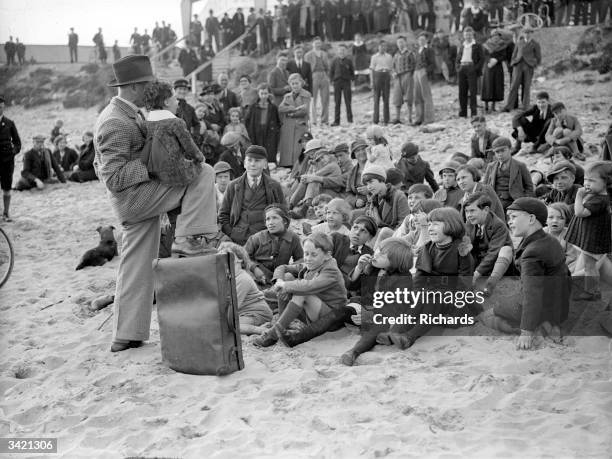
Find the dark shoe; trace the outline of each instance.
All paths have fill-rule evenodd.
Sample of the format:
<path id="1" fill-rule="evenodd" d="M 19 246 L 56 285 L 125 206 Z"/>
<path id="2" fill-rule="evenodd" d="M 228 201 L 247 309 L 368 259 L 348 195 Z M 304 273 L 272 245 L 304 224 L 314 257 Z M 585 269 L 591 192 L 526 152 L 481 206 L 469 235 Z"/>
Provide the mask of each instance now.
<path id="1" fill-rule="evenodd" d="M 294 219 L 304 219 L 306 216 L 308 209 L 311 206 L 308 204 L 304 204 L 295 207 L 289 212 L 289 216 Z"/>
<path id="2" fill-rule="evenodd" d="M 399 119 L 395 119 L 391 121 L 391 124 L 397 125 L 401 124 L 401 121 Z"/>
<path id="3" fill-rule="evenodd" d="M 417 121 L 410 124 L 414 127 L 422 125 L 422 121 Z"/>
<path id="4" fill-rule="evenodd" d="M 7 213 L 4 213 L 2 216 L 3 221 L 9 223 L 7 222 L 11 222 L 13 221 Z"/>
<path id="5" fill-rule="evenodd" d="M 333 127 L 336 127 L 340 125 L 340 123 L 336 122 L 333 123 L 329 126 Z"/>
<path id="6" fill-rule="evenodd" d="M 111 346 L 110 351 L 114 353 L 116 352 L 120 352 L 128 349 L 141 347 L 143 345 L 143 341 L 126 341 L 128 342 L 120 341 L 114 341 Z"/>
<path id="7" fill-rule="evenodd" d="M 345 323 L 350 321 L 350 317 L 355 314 L 355 309 L 348 307 L 335 309 L 321 317 L 309 325 L 302 328 L 296 332 L 287 331 L 280 333 L 280 340 L 289 347 L 294 347 L 299 344 L 306 342 L 329 331 L 339 330 Z"/>
<path id="8" fill-rule="evenodd" d="M 509 108 L 505 107 L 503 108 L 502 108 L 501 112 L 506 113 L 508 113 L 512 111 Z"/>
<path id="9" fill-rule="evenodd" d="M 207 241 L 201 236 L 199 237 L 193 236 L 189 236 L 184 238 L 184 240 L 180 242 L 175 241 L 172 245 L 171 251 L 173 255 L 188 257 L 200 255 L 210 252 Z"/>

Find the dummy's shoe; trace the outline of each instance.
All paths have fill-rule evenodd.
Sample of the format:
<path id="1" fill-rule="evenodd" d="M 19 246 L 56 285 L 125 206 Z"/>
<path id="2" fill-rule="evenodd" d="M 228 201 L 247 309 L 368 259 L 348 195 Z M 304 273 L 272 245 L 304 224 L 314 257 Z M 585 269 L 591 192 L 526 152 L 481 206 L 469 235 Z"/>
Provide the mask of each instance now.
<path id="1" fill-rule="evenodd" d="M 143 341 L 135 341 L 131 340 L 133 341 L 113 341 L 110 351 L 114 353 L 116 352 L 120 352 L 128 349 L 141 347 L 143 345 Z"/>
<path id="2" fill-rule="evenodd" d="M 279 334 L 276 330 L 280 327 L 276 323 L 274 326 L 262 335 L 255 338 L 252 342 L 253 345 L 257 347 L 269 347 L 277 343 Z"/>

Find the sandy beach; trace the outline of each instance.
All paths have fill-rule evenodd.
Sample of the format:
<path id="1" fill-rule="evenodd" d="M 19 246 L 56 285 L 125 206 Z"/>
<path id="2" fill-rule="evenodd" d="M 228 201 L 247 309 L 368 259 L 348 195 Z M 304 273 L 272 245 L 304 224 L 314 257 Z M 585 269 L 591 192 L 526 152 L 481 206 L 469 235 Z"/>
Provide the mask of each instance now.
<path id="1" fill-rule="evenodd" d="M 554 457 L 609 458 L 612 450 L 612 343 L 604 336 L 568 337 L 562 345 L 539 339 L 535 351 L 516 352 L 513 336 L 485 336 L 483 325 L 463 329 L 458 336 L 424 336 L 407 352 L 379 346 L 360 357 L 355 367 L 344 367 L 338 357 L 358 340 L 357 328 L 330 333 L 290 350 L 281 344 L 260 351 L 243 338 L 245 369 L 223 378 L 174 373 L 162 363 L 156 311 L 153 315 L 151 339 L 144 347 L 115 354 L 108 352 L 112 335 L 111 307 L 93 314 L 87 307 L 94 298 L 114 291 L 118 257 L 101 267 L 74 271 L 82 252 L 97 245 L 99 225 L 115 225 L 118 242 L 122 229 L 113 216 L 102 183 L 52 185 L 43 191 L 13 192 L 12 223 L 2 223 L 15 244 L 16 260 L 12 277 L 0 291 L 0 437 L 58 437 L 58 457 L 77 458 L 153 457 L 212 458 L 268 457 L 415 457 Z M 581 120 L 586 144 L 598 145 L 609 122 L 611 77 L 583 71 L 552 80 L 534 81 L 534 91 L 548 90 L 554 100 L 560 100 Z M 445 129 L 428 135 L 405 125 L 385 128 L 394 151 L 408 138 L 417 144 L 435 172 L 449 153 L 461 151 L 469 154 L 470 121 L 456 119 L 457 87 L 435 85 L 436 122 Z M 62 118 L 72 144 L 79 143 L 82 132 L 92 129 L 97 110 L 63 109 L 59 103 L 30 110 L 8 106 L 5 114 L 16 122 L 26 151 L 34 134 L 49 134 L 55 119 Z M 372 112 L 369 94 L 355 95 L 356 123 L 350 127 L 313 129 L 328 145 L 352 139 L 364 131 Z M 487 115 L 491 127 L 508 136 L 511 114 Z M 15 181 L 21 169 L 21 154 L 16 161 Z M 539 158 L 524 158 L 530 165 Z"/>

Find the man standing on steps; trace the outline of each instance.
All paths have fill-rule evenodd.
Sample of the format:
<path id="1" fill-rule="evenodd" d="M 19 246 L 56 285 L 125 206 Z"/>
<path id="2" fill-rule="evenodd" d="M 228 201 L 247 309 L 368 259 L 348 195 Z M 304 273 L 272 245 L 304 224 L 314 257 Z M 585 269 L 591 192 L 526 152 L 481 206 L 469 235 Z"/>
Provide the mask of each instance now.
<path id="1" fill-rule="evenodd" d="M 394 80 L 392 91 L 392 98 L 395 109 L 395 116 L 391 123 L 396 124 L 401 124 L 401 108 L 404 102 L 407 105 L 408 123 L 412 125 L 412 112 L 414 85 L 414 73 L 416 62 L 415 53 L 408 48 L 405 37 L 401 36 L 397 40 L 398 51 L 393 57 L 393 61 L 392 76 Z"/>
<path id="2" fill-rule="evenodd" d="M 312 103 L 312 114 L 311 119 L 313 124 L 317 124 L 317 96 L 320 95 L 322 109 L 321 116 L 321 124 L 328 125 L 329 115 L 330 82 L 328 77 L 329 71 L 329 62 L 327 53 L 322 50 L 322 42 L 320 37 L 315 37 L 312 43 L 314 48 L 304 55 L 304 59 L 310 64 L 312 71 Z"/>
<path id="3" fill-rule="evenodd" d="M 14 157 L 21 151 L 21 143 L 19 135 L 14 122 L 6 117 L 4 113 L 5 100 L 3 95 L 0 95 L 0 184 L 2 189 L 4 210 L 2 215 L 3 221 L 7 222 L 11 221 L 9 212 L 11 196 L 11 192 L 14 168 Z"/>
<path id="4" fill-rule="evenodd" d="M 78 62 L 78 34 L 75 33 L 73 27 L 71 27 L 70 32 L 68 36 L 68 44 L 70 56 L 70 63 Z"/>
<path id="5" fill-rule="evenodd" d="M 519 87 L 522 86 L 522 110 L 528 110 L 530 102 L 530 89 L 533 76 L 536 66 L 541 65 L 541 49 L 539 43 L 533 39 L 533 30 L 526 25 L 523 29 L 520 37 L 514 49 L 511 61 L 512 71 L 512 81 L 511 86 L 506 104 L 502 111 L 507 112 L 511 111 L 517 104 Z"/>
<path id="6" fill-rule="evenodd" d="M 189 92 L 190 88 L 189 82 L 185 79 L 179 79 L 174 82 L 175 94 L 178 101 L 178 108 L 176 116 L 184 120 L 186 125 L 192 136 L 199 135 L 200 131 L 200 124 L 197 118 L 194 107 L 187 103 L 186 98 Z"/>
<path id="7" fill-rule="evenodd" d="M 168 186 L 151 177 L 146 165 L 147 159 L 143 157 L 146 133 L 144 116 L 140 108 L 144 103 L 144 94 L 147 82 L 155 80 L 148 55 L 129 55 L 113 64 L 115 79 L 108 85 L 119 89 L 118 96 L 113 97 L 96 121 L 94 130 L 95 166 L 97 174 L 106 188 L 113 211 L 122 226 L 122 246 L 116 284 L 114 320 L 114 334 L 111 352 L 117 352 L 139 347 L 149 338 L 152 305 L 154 292 L 152 262 L 158 255 L 160 239 L 160 215 L 179 208 L 181 212 L 177 219 L 173 253 L 191 256 L 205 253 L 213 239 L 217 236 L 215 177 L 212 167 L 204 163 L 200 175 L 188 186 Z"/>
<path id="8" fill-rule="evenodd" d="M 222 90 L 221 97 L 220 95 L 219 101 L 223 109 L 224 115 L 227 119 L 228 115 L 229 109 L 235 107 L 240 107 L 240 101 L 238 95 L 228 88 L 229 80 L 227 73 L 220 73 L 218 76 L 217 81 Z"/>
<path id="9" fill-rule="evenodd" d="M 464 40 L 457 53 L 457 68 L 460 110 L 459 111 L 459 117 L 467 118 L 467 112 L 468 94 L 471 116 L 474 117 L 477 115 L 477 84 L 484 58 L 483 48 L 474 40 L 474 30 L 470 27 L 466 27 L 463 32 Z"/>
<path id="10" fill-rule="evenodd" d="M 221 48 L 220 37 L 219 39 L 220 25 L 218 19 L 214 15 L 212 8 L 209 12 L 209 16 L 206 20 L 205 27 L 207 38 L 212 47 L 213 43 L 213 37 L 214 39 L 214 48 L 215 52 L 219 52 Z"/>

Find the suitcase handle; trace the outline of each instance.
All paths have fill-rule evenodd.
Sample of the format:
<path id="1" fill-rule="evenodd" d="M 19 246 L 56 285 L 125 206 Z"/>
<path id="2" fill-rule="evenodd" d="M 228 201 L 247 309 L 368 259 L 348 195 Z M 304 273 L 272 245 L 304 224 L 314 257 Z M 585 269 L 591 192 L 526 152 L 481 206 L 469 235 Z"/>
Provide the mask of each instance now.
<path id="1" fill-rule="evenodd" d="M 236 329 L 234 323 L 235 318 L 233 310 L 233 308 L 230 301 L 230 307 L 227 308 L 227 318 L 228 326 L 233 333 L 236 333 Z"/>

